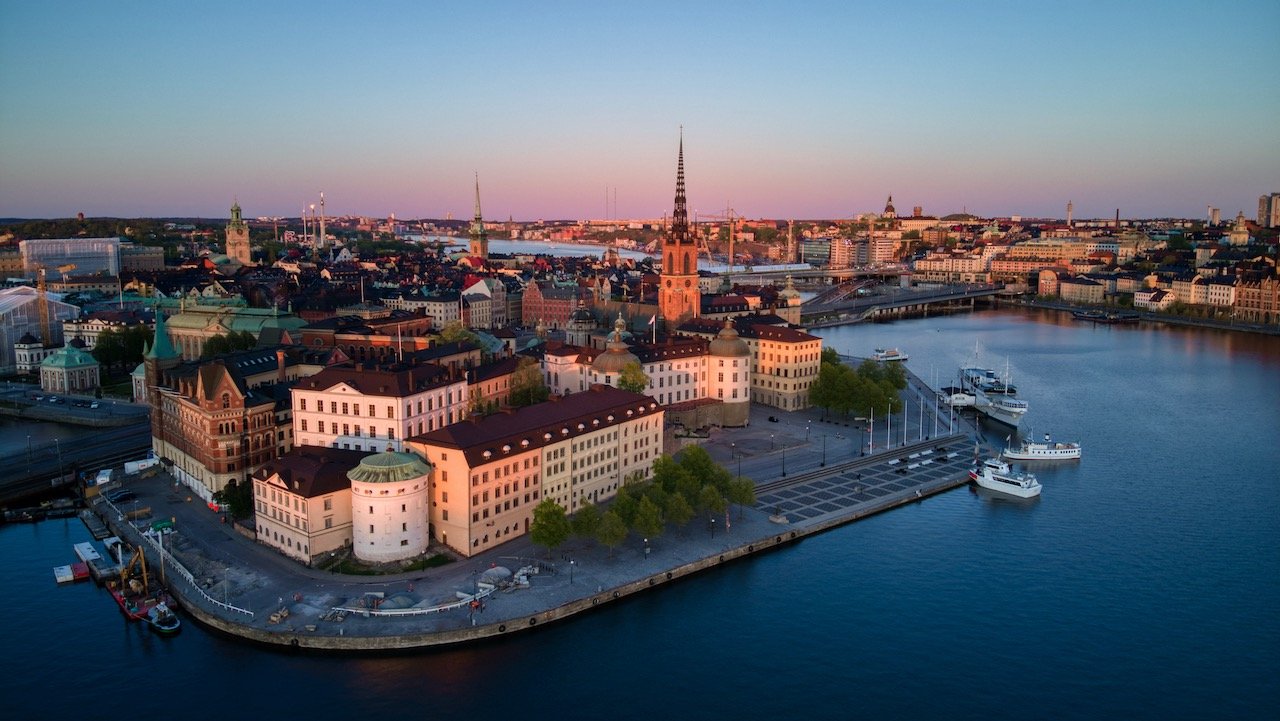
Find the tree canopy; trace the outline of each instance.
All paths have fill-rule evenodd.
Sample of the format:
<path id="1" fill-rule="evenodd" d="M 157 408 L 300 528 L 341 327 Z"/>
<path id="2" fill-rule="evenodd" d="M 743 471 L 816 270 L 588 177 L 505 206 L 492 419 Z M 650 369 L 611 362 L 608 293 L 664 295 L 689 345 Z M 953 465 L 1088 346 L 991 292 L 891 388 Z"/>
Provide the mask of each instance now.
<path id="1" fill-rule="evenodd" d="M 649 379 L 638 362 L 632 361 L 624 366 L 619 375 L 618 386 L 620 389 L 636 393 L 642 393 L 649 387 Z"/>
<path id="2" fill-rule="evenodd" d="M 810 388 L 810 403 L 829 412 L 834 412 L 844 416 L 851 413 L 861 416 L 869 415 L 873 412 L 896 412 L 903 407 L 898 393 L 907 386 L 905 371 L 899 363 L 879 363 L 870 360 L 864 361 L 856 370 L 840 362 L 833 350 L 830 354 L 824 348 L 818 378 Z"/>
<path id="3" fill-rule="evenodd" d="M 549 390 L 546 385 L 537 359 L 522 357 L 517 368 L 513 373 L 511 384 L 511 404 L 516 407 L 521 407 L 531 405 L 545 401 L 549 396 Z"/>
<path id="4" fill-rule="evenodd" d="M 252 349 L 257 345 L 257 339 L 247 331 L 233 331 L 227 334 L 214 336 L 207 339 L 202 347 L 201 358 L 206 359 L 233 352 Z"/>
<path id="5" fill-rule="evenodd" d="M 530 526 L 530 538 L 535 544 L 547 548 L 549 556 L 551 550 L 563 544 L 569 537 L 571 533 L 571 527 L 564 508 L 548 497 L 540 502 L 534 509 L 532 522 Z"/>

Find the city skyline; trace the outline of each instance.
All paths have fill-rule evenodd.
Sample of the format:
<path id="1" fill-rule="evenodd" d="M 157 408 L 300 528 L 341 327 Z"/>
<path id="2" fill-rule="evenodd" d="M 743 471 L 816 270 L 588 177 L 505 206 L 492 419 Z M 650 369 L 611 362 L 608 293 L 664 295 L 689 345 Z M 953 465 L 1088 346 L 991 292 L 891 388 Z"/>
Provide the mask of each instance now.
<path id="1" fill-rule="evenodd" d="M 890 9 L 846 4 L 602 7 L 580 3 L 444 8 L 406 4 L 222 4 L 176 11 L 165 5 L 5 5 L 0 26 L 0 217 L 137 216 L 224 217 L 236 198 L 249 216 L 297 216 L 324 191 L 329 215 L 469 218 L 477 172 L 487 219 L 654 218 L 669 212 L 679 128 L 683 124 L 690 211 L 710 216 L 729 207 L 748 217 L 842 218 L 881 209 L 891 193 L 898 211 L 1063 217 L 1069 199 L 1076 218 L 1204 216 L 1209 205 L 1251 217 L 1259 195 L 1280 190 L 1280 151 L 1268 121 L 1280 113 L 1280 89 L 1265 79 L 1280 55 L 1269 35 L 1280 19 L 1280 7 L 1263 1 L 1208 8 L 1197 3 L 1132 3 L 1061 8 L 987 2 L 965 7 L 915 2 Z"/>

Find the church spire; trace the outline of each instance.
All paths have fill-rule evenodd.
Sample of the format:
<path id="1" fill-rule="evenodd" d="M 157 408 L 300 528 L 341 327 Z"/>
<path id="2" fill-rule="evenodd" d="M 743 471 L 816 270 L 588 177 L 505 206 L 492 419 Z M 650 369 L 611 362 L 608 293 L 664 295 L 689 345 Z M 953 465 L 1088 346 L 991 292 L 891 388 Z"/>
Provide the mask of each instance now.
<path id="1" fill-rule="evenodd" d="M 154 307 L 155 321 L 155 329 L 154 340 L 144 357 L 159 361 L 170 360 L 181 356 L 173 347 L 169 338 L 165 324 L 164 313 L 158 304 Z"/>
<path id="2" fill-rule="evenodd" d="M 485 230 L 481 210 L 480 196 L 477 172 L 475 183 L 475 211 L 469 234 L 470 238 L 470 254 L 487 260 L 488 250 L 487 234 Z"/>
<path id="3" fill-rule="evenodd" d="M 672 238 L 675 243 L 682 244 L 690 242 L 685 184 L 683 157 L 683 148 L 682 125 L 681 127 L 679 146 L 676 191 L 674 203 L 674 209 L 672 225 Z"/>

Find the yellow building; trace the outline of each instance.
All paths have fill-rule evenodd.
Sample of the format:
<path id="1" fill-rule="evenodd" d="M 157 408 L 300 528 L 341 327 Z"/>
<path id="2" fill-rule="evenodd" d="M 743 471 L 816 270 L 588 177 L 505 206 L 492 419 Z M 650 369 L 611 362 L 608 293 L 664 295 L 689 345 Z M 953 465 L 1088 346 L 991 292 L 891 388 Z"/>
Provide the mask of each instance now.
<path id="1" fill-rule="evenodd" d="M 328 553 L 349 547 L 352 543 L 352 507 L 351 482 L 347 475 L 366 454 L 361 452 L 321 447 L 299 447 L 280 458 L 269 462 L 253 475 L 255 518 L 258 542 L 276 549 L 288 557 L 309 564 Z"/>

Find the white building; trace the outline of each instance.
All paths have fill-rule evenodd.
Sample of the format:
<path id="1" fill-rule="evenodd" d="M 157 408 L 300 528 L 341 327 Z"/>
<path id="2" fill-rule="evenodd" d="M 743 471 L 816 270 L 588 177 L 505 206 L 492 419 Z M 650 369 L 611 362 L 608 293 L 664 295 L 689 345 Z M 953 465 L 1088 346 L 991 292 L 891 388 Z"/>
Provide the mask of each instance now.
<path id="1" fill-rule="evenodd" d="M 49 322 L 49 338 L 43 337 L 39 295 L 37 289 L 26 286 L 17 286 L 12 288 L 0 289 L 0 373 L 13 373 L 16 369 L 15 344 L 24 336 L 29 334 L 40 341 L 44 347 L 52 348 L 64 345 L 63 322 L 78 317 L 81 310 L 76 306 L 61 301 L 62 295 L 46 292 Z"/>
<path id="2" fill-rule="evenodd" d="M 120 271 L 120 240 L 116 238 L 70 238 L 66 239 L 34 239 L 20 241 L 19 245 L 23 260 L 24 272 L 28 277 L 35 277 L 42 266 L 46 271 L 46 279 L 60 279 L 65 275 L 57 269 L 62 266 L 75 265 L 74 273 L 80 275 L 103 274 L 109 276 L 118 276 Z"/>
<path id="3" fill-rule="evenodd" d="M 430 466 L 415 454 L 388 450 L 362 459 L 359 465 L 348 473 L 351 484 L 352 547 L 356 557 L 364 561 L 386 563 L 412 558 L 426 551 L 430 540 L 428 497 Z"/>

